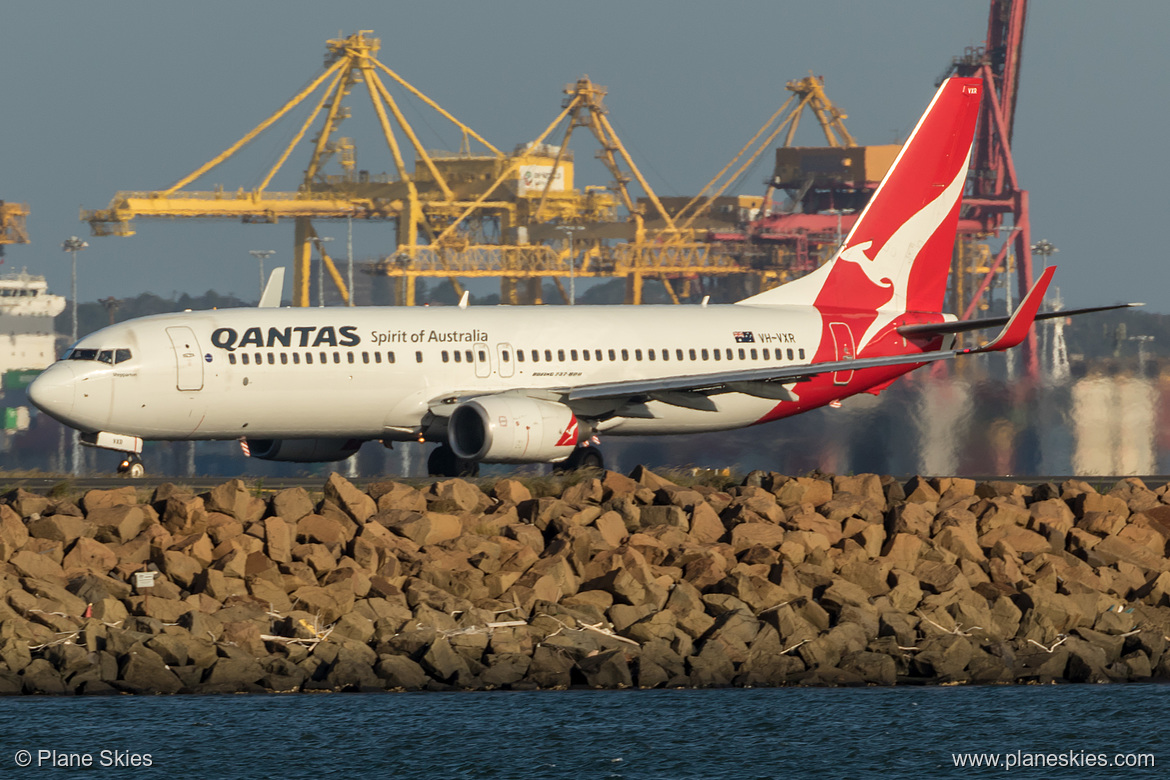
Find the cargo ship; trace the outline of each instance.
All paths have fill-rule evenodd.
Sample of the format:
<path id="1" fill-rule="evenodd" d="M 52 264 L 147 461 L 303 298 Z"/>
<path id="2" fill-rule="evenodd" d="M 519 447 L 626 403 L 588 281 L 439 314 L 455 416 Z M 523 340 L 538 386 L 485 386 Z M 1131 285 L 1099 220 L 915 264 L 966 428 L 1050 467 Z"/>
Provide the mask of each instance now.
<path id="1" fill-rule="evenodd" d="M 64 297 L 49 293 L 45 277 L 22 272 L 0 274 L 0 373 L 29 370 L 38 371 L 50 365 L 56 359 L 56 341 L 54 318 L 64 310 L 66 302 Z"/>

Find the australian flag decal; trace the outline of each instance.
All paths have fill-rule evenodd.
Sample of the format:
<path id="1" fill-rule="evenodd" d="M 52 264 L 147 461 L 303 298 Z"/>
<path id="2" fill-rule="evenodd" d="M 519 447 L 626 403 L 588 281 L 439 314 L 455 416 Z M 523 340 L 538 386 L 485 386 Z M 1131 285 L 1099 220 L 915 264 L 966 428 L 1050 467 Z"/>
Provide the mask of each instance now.
<path id="1" fill-rule="evenodd" d="M 738 343 L 755 343 L 754 333 L 750 331 L 740 331 L 733 333 L 735 341 Z"/>

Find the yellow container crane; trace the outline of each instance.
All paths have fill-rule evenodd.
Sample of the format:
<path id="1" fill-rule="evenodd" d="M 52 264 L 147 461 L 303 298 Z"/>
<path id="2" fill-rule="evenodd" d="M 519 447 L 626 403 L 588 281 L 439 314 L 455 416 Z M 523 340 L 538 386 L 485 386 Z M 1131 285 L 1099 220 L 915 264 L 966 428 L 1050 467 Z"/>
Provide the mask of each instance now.
<path id="1" fill-rule="evenodd" d="M 29 243 L 29 238 L 26 227 L 26 218 L 29 212 L 27 204 L 0 201 L 0 257 L 3 257 L 3 245 Z"/>
<path id="2" fill-rule="evenodd" d="M 314 247 L 346 302 L 351 294 L 311 223 L 315 219 L 356 219 L 392 221 L 397 225 L 397 257 L 410 264 L 421 250 L 466 242 L 455 230 L 469 219 L 498 219 L 502 236 L 514 236 L 529 217 L 528 206 L 540 194 L 540 209 L 546 218 L 613 219 L 614 199 L 607 193 L 579 193 L 572 188 L 571 159 L 565 160 L 562 151 L 531 144 L 508 156 L 376 58 L 381 43 L 366 30 L 347 37 L 328 40 L 325 69 L 285 105 L 215 157 L 162 191 L 118 192 L 106 209 L 81 211 L 95 235 L 134 235 L 131 221 L 137 217 L 196 218 L 235 218 L 247 222 L 276 222 L 285 217 L 295 221 L 293 304 L 309 306 L 311 254 Z M 309 114 L 258 186 L 252 189 L 190 191 L 183 189 L 216 168 L 318 92 Z M 359 84 L 364 84 L 394 166 L 394 174 L 373 177 L 356 169 L 353 141 L 336 136 L 340 123 L 350 115 L 342 100 Z M 461 130 L 463 140 L 460 153 L 433 154 L 424 147 L 382 79 L 384 75 Z M 312 152 L 300 186 L 293 192 L 270 192 L 267 187 L 305 137 L 312 137 Z M 325 175 L 323 165 L 335 157 L 343 172 L 339 175 Z M 414 171 L 407 170 L 407 144 L 414 157 Z M 469 149 L 473 139 L 485 152 L 474 156 Z M 309 132 L 318 120 L 322 123 L 314 135 Z"/>

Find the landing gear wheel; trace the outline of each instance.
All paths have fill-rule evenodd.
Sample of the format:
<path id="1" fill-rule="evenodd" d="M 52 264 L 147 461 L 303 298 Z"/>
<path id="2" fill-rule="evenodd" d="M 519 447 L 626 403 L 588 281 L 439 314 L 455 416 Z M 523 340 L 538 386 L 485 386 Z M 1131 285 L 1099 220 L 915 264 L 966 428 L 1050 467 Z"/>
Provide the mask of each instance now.
<path id="1" fill-rule="evenodd" d="M 604 460 L 600 449 L 596 446 L 589 444 L 584 444 L 575 448 L 572 454 L 562 462 L 553 465 L 553 473 L 558 475 L 577 470 L 594 471 L 604 471 Z"/>
<path id="2" fill-rule="evenodd" d="M 442 444 L 430 453 L 427 464 L 428 474 L 432 476 L 459 477 L 474 477 L 479 475 L 479 462 L 458 457 L 447 444 Z"/>
<path id="3" fill-rule="evenodd" d="M 119 474 L 124 474 L 135 479 L 145 476 L 146 471 L 141 459 L 137 454 L 128 454 L 123 459 L 119 465 L 117 470 Z"/>
<path id="4" fill-rule="evenodd" d="M 579 450 L 580 455 L 578 468 L 589 471 L 604 471 L 604 460 L 601 451 L 595 447 L 590 447 Z"/>

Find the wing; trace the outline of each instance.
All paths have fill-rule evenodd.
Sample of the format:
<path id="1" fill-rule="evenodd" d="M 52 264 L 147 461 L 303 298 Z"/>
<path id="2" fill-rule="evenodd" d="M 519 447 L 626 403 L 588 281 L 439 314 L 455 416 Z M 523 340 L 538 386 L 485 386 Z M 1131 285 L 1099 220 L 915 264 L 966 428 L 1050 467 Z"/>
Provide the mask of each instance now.
<path id="1" fill-rule="evenodd" d="M 709 396 L 723 393 L 736 392 L 763 398 L 782 400 L 795 400 L 788 386 L 828 373 L 894 366 L 917 366 L 966 355 L 1005 350 L 1021 343 L 1037 317 L 1037 311 L 1055 270 L 1052 266 L 1043 274 L 1010 317 L 1002 319 L 1003 329 L 997 337 L 984 346 L 955 350 L 943 350 L 806 364 L 735 370 L 550 388 L 515 388 L 503 392 L 564 403 L 583 417 L 611 415 L 639 416 L 640 401 L 655 400 L 682 407 L 713 411 L 717 408 Z M 457 403 L 484 394 L 473 392 L 465 394 L 450 393 L 432 400 L 430 410 L 438 416 L 447 416 Z M 944 330 L 947 326 L 966 323 L 941 323 L 929 326 L 933 332 L 953 332 Z M 927 326 L 906 326 L 921 329 L 911 332 L 926 333 Z M 1072 312 L 1062 312 L 1060 316 L 1069 316 Z"/>
<path id="2" fill-rule="evenodd" d="M 676 406 L 714 412 L 717 408 L 709 397 L 713 395 L 734 392 L 776 400 L 797 400 L 787 386 L 825 373 L 887 366 L 923 364 L 981 350 L 947 351 L 943 351 L 778 367 L 729 371 L 640 380 L 632 380 L 553 388 L 517 388 L 489 394 L 494 395 L 516 395 L 564 403 L 582 417 L 617 416 L 644 416 L 637 401 L 656 400 Z M 484 392 L 469 391 L 448 393 L 430 400 L 430 412 L 439 417 L 448 417 L 458 404 L 473 398 L 485 396 Z"/>

